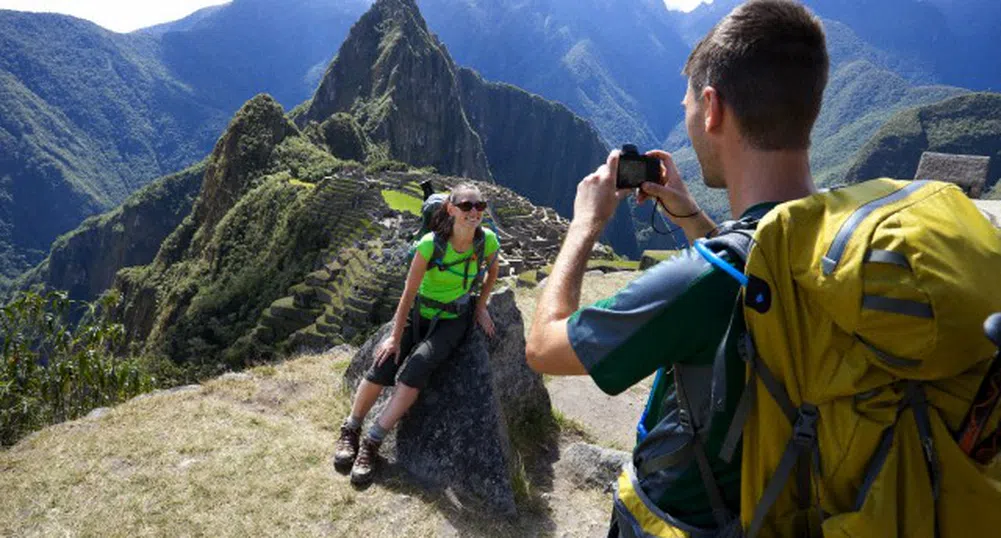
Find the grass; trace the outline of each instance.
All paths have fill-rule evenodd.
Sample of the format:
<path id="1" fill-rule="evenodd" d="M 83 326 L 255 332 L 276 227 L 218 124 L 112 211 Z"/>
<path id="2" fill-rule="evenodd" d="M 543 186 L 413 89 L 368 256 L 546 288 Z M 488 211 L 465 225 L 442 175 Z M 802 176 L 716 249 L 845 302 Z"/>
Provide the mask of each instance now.
<path id="1" fill-rule="evenodd" d="M 511 436 L 517 452 L 513 478 L 519 501 L 519 515 L 512 519 L 501 519 L 455 503 L 446 493 L 427 492 L 394 476 L 380 478 L 370 488 L 356 489 L 331 467 L 331 457 L 338 422 L 348 411 L 351 397 L 341 389 L 341 378 L 352 356 L 340 351 L 334 355 L 306 355 L 280 364 L 262 366 L 186 389 L 138 398 L 110 410 L 103 416 L 50 426 L 0 454 L 0 536 L 53 535 L 118 536 L 157 535 L 251 536 L 268 535 L 351 536 L 485 536 L 507 538 L 530 536 L 581 536 L 605 525 L 609 499 L 603 492 L 562 487 L 537 471 L 552 453 L 541 445 L 583 427 L 554 415 L 512 426 Z"/>
<path id="2" fill-rule="evenodd" d="M 349 411 L 350 397 L 340 384 L 351 357 L 346 350 L 330 355 L 309 355 L 217 378 L 195 388 L 137 398 L 112 409 L 103 416 L 64 423 L 44 429 L 6 451 L 0 451 L 0 536 L 68 534 L 109 536 L 156 535 L 241 536 L 245 535 L 484 536 L 498 537 L 595 535 L 607 523 L 608 496 L 600 491 L 575 489 L 546 471 L 556 443 L 598 442 L 586 425 L 557 411 L 510 426 L 514 460 L 511 477 L 519 505 L 518 517 L 499 521 L 472 507 L 459 507 L 445 494 L 424 491 L 392 475 L 361 491 L 350 486 L 347 478 L 333 471 L 330 460 L 339 420 Z M 586 276 L 583 297 L 588 302 L 611 293 L 639 272 Z M 522 310 L 533 306 L 539 290 L 518 290 L 516 297 Z"/>
<path id="3" fill-rule="evenodd" d="M 389 207 L 396 211 L 408 212 L 420 218 L 422 202 L 420 198 L 394 190 L 382 190 L 381 193 L 383 198 Z"/>
<path id="4" fill-rule="evenodd" d="M 6 452 L 0 452 L 0 480 L 6 487 L 0 502 L 0 535 L 61 534 L 104 536 L 169 535 L 245 536 L 279 534 L 388 535 L 400 530 L 406 536 L 432 536 L 441 519 L 430 504 L 418 503 L 404 512 L 396 509 L 407 493 L 388 488 L 352 489 L 346 478 L 331 471 L 329 460 L 335 437 L 336 421 L 348 411 L 348 399 L 335 390 L 340 381 L 340 365 L 351 358 L 313 355 L 275 367 L 260 367 L 242 375 L 221 377 L 196 389 L 137 399 L 116 408 L 100 418 L 67 423 L 46 429 Z"/>
<path id="5" fill-rule="evenodd" d="M 552 408 L 552 417 L 562 434 L 590 443 L 596 443 L 597 441 L 593 433 L 582 423 L 575 419 L 568 417 L 558 409 Z"/>

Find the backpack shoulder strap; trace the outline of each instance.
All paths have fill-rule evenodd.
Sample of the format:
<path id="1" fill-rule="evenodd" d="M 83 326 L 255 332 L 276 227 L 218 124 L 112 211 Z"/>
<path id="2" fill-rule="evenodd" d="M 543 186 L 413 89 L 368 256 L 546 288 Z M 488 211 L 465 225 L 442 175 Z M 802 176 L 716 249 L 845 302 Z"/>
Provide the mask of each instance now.
<path id="1" fill-rule="evenodd" d="M 443 262 L 444 257 L 447 251 L 447 239 L 441 236 L 437 233 L 434 233 L 433 238 L 433 250 L 432 255 L 428 263 L 428 269 L 438 267 L 440 271 L 444 269 Z"/>

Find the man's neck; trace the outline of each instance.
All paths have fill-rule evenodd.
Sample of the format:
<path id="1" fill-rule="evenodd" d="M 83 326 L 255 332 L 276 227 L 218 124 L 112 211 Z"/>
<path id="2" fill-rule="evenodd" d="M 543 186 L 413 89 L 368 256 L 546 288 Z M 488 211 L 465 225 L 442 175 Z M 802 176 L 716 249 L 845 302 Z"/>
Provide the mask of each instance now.
<path id="1" fill-rule="evenodd" d="M 796 151 L 760 151 L 747 148 L 743 148 L 724 164 L 729 201 L 733 218 L 739 218 L 749 208 L 759 203 L 771 201 L 781 202 L 805 197 L 817 192 L 810 170 L 808 152 L 804 150 Z"/>

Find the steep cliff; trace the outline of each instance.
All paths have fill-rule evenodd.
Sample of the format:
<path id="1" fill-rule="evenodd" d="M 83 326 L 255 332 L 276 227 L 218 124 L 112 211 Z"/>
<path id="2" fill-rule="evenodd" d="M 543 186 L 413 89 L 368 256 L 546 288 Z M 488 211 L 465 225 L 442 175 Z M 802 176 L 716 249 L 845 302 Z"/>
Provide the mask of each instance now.
<path id="1" fill-rule="evenodd" d="M 571 216 L 576 185 L 581 178 L 592 172 L 605 161 L 608 151 L 594 127 L 560 104 L 551 102 L 509 84 L 487 82 L 471 69 L 460 68 L 458 72 L 463 104 L 470 121 L 482 139 L 496 181 L 532 200 L 552 207 L 563 215 Z M 639 253 L 628 208 L 624 203 L 606 230 L 605 239 L 623 256 L 638 258 Z"/>
<path id="2" fill-rule="evenodd" d="M 90 301 L 112 285 L 116 271 L 124 267 L 149 264 L 158 252 L 162 242 L 190 212 L 204 175 L 205 164 L 198 164 L 182 172 L 165 177 L 148 185 L 127 199 L 122 205 L 107 213 L 89 218 L 74 230 L 58 238 L 53 244 L 48 257 L 40 264 L 17 280 L 13 287 L 22 288 L 40 284 L 52 289 L 67 290 L 71 299 Z"/>

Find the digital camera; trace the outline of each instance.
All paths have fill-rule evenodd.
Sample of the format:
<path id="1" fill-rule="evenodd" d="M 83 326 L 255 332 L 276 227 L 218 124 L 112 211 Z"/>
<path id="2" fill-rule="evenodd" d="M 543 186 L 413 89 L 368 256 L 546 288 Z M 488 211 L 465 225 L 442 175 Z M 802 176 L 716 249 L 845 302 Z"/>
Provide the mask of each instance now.
<path id="1" fill-rule="evenodd" d="M 632 189 L 637 188 L 645 181 L 660 183 L 660 161 L 657 157 L 643 155 L 639 153 L 636 146 L 632 144 L 624 144 L 622 148 L 618 163 L 616 189 Z"/>

